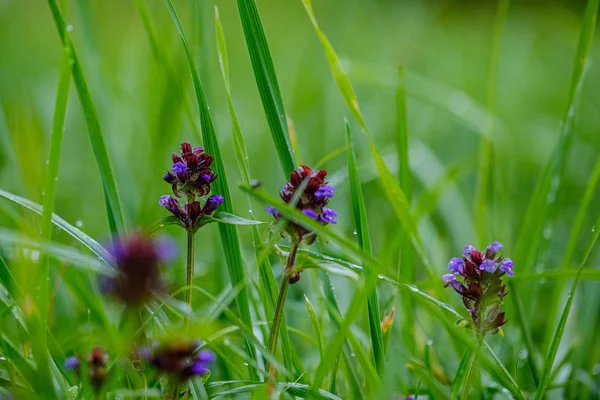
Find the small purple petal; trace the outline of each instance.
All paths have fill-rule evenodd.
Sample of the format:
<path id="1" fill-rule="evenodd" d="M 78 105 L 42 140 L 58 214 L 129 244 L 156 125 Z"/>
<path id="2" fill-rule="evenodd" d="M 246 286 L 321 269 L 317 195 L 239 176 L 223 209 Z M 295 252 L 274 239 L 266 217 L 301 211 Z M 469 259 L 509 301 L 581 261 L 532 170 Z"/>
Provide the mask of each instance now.
<path id="1" fill-rule="evenodd" d="M 273 215 L 276 219 L 279 219 L 280 216 L 279 213 L 276 208 L 270 205 L 269 204 L 266 208 L 266 212 L 269 214 Z"/>
<path id="2" fill-rule="evenodd" d="M 73 357 L 70 357 L 65 360 L 64 367 L 67 369 L 75 369 L 79 367 L 80 363 L 80 362 L 75 356 L 71 356 Z"/>
<path id="3" fill-rule="evenodd" d="M 188 168 L 183 162 L 176 162 L 172 167 L 172 172 L 175 174 L 184 174 L 187 172 Z"/>
<path id="4" fill-rule="evenodd" d="M 327 208 L 323 208 L 323 212 L 320 218 L 322 222 L 327 223 L 336 224 L 337 222 L 336 217 L 339 215 L 334 210 Z"/>
<path id="5" fill-rule="evenodd" d="M 160 197 L 159 201 L 159 205 L 164 206 L 164 207 L 168 206 L 171 198 L 172 197 L 168 195 L 164 195 Z"/>
<path id="6" fill-rule="evenodd" d="M 148 362 L 151 360 L 152 356 L 152 349 L 149 347 L 143 347 L 139 349 L 137 353 L 139 358 L 144 361 Z"/>
<path id="7" fill-rule="evenodd" d="M 449 261 L 448 266 L 448 271 L 458 273 L 462 275 L 464 270 L 464 264 L 462 259 L 455 257 Z"/>
<path id="8" fill-rule="evenodd" d="M 223 196 L 217 194 L 212 196 L 208 198 L 202 210 L 204 214 L 210 214 L 219 207 L 218 206 L 222 204 L 224 200 Z"/>
<path id="9" fill-rule="evenodd" d="M 216 359 L 216 357 L 214 353 L 210 350 L 201 350 L 196 357 L 196 360 L 199 361 L 206 363 L 213 363 Z"/>
<path id="10" fill-rule="evenodd" d="M 496 253 L 502 250 L 502 243 L 496 241 L 492 243 L 487 247 L 487 250 L 492 251 L 495 253 Z"/>
<path id="11" fill-rule="evenodd" d="M 499 269 L 506 274 L 511 277 L 515 275 L 514 274 L 512 270 L 514 266 L 514 262 L 509 258 L 502 260 Z"/>
<path id="12" fill-rule="evenodd" d="M 445 283 L 449 283 L 457 280 L 456 276 L 453 274 L 444 274 L 442 278 L 442 281 Z"/>
<path id="13" fill-rule="evenodd" d="M 470 245 L 466 245 L 464 248 L 464 250 L 463 255 L 468 256 L 472 250 L 477 250 L 474 246 Z"/>
<path id="14" fill-rule="evenodd" d="M 332 198 L 335 192 L 334 188 L 328 185 L 323 185 L 318 188 L 315 193 L 315 197 L 319 199 L 328 198 Z"/>
<path id="15" fill-rule="evenodd" d="M 491 273 L 495 272 L 498 266 L 497 266 L 496 262 L 490 259 L 487 259 L 483 261 L 479 268 L 480 270 L 484 270 L 490 273 Z"/>
<path id="16" fill-rule="evenodd" d="M 207 174 L 203 174 L 199 177 L 204 181 L 206 182 L 210 182 L 212 177 L 210 176 L 212 175 Z"/>
<path id="17" fill-rule="evenodd" d="M 318 220 L 319 218 L 318 214 L 314 211 L 310 209 L 304 209 L 303 211 L 302 209 L 302 214 L 303 214 L 315 220 Z"/>

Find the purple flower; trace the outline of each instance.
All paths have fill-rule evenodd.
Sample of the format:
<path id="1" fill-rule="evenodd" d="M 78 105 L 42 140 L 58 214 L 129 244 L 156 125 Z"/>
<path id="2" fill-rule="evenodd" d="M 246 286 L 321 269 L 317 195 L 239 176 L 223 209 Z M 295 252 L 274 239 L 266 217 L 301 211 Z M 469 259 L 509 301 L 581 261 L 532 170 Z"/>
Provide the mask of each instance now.
<path id="1" fill-rule="evenodd" d="M 160 205 L 166 207 L 170 204 L 171 196 L 167 195 L 163 195 L 160 197 L 159 204 Z"/>
<path id="2" fill-rule="evenodd" d="M 212 196 L 208 198 L 202 210 L 203 215 L 204 214 L 210 214 L 214 211 L 222 204 L 224 200 L 223 196 L 217 194 Z"/>
<path id="3" fill-rule="evenodd" d="M 514 276 L 514 272 L 512 270 L 514 266 L 514 262 L 509 258 L 505 258 L 501 263 L 499 268 L 502 272 L 506 273 L 509 277 L 513 277 Z"/>
<path id="4" fill-rule="evenodd" d="M 466 256 L 468 256 L 469 255 L 471 251 L 476 250 L 474 251 L 478 250 L 473 246 L 468 244 L 468 245 L 465 246 L 464 249 L 463 255 Z"/>
<path id="5" fill-rule="evenodd" d="M 328 185 L 323 185 L 318 188 L 315 192 L 315 197 L 318 198 L 332 198 L 334 195 L 334 188 Z"/>
<path id="6" fill-rule="evenodd" d="M 488 273 L 492 273 L 496 271 L 497 267 L 497 263 L 494 261 L 490 259 L 487 259 L 483 261 L 479 268 L 480 270 L 484 270 L 488 272 Z"/>
<path id="7" fill-rule="evenodd" d="M 337 222 L 336 218 L 338 214 L 334 210 L 327 208 L 323 208 L 323 213 L 321 216 L 321 221 L 325 223 L 327 223 L 336 224 Z"/>
<path id="8" fill-rule="evenodd" d="M 496 254 L 500 251 L 501 251 L 503 246 L 500 242 L 496 241 L 490 244 L 487 248 L 486 253 L 486 258 L 491 259 L 495 258 Z"/>
<path id="9" fill-rule="evenodd" d="M 68 358 L 67 358 L 64 363 L 64 367 L 67 369 L 76 369 L 79 367 L 80 363 L 79 359 L 77 357 L 73 356 Z"/>
<path id="10" fill-rule="evenodd" d="M 104 278 L 99 281 L 99 288 L 104 292 L 110 294 L 130 306 L 137 306 L 152 298 L 154 294 L 163 290 L 163 284 L 161 279 L 159 265 L 164 262 L 172 259 L 174 250 L 172 245 L 167 247 L 164 240 L 156 241 L 139 234 L 134 234 L 127 237 L 114 239 L 110 251 L 116 262 L 116 277 Z"/>
<path id="11" fill-rule="evenodd" d="M 203 350 L 197 353 L 196 352 L 200 342 L 194 340 L 182 339 L 180 340 L 171 340 L 147 350 L 141 359 L 154 366 L 160 374 L 165 374 L 177 377 L 180 382 L 184 382 L 194 376 L 204 375 L 208 372 L 208 368 L 215 360 L 215 356 L 213 352 L 209 350 Z"/>
<path id="12" fill-rule="evenodd" d="M 453 258 L 452 258 L 448 264 L 448 271 L 458 273 L 462 275 L 464 270 L 464 263 L 462 259 L 455 257 Z"/>
<path id="13" fill-rule="evenodd" d="M 444 274 L 442 278 L 442 281 L 445 283 L 449 283 L 457 280 L 456 276 L 453 274 Z"/>
<path id="14" fill-rule="evenodd" d="M 277 219 L 281 218 L 280 217 L 280 215 L 276 208 L 270 205 L 268 205 L 265 210 L 266 210 L 267 213 L 272 215 Z"/>
<path id="15" fill-rule="evenodd" d="M 303 214 L 315 220 L 318 220 L 319 218 L 318 214 L 314 211 L 310 209 L 304 209 L 303 211 L 302 209 L 302 214 Z"/>

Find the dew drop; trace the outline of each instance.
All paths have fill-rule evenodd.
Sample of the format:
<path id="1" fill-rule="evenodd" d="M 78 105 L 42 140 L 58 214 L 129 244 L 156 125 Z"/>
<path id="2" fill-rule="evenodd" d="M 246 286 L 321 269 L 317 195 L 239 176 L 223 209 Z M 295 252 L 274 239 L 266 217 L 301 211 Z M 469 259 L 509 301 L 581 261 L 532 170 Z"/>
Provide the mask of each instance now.
<path id="1" fill-rule="evenodd" d="M 75 222 L 76 227 L 81 228 L 83 225 L 83 221 L 79 219 Z"/>
<path id="2" fill-rule="evenodd" d="M 250 365 L 249 364 L 245 362 L 243 364 L 246 366 Z"/>
<path id="3" fill-rule="evenodd" d="M 594 226 L 592 226 L 591 231 L 594 232 L 595 232 L 596 227 Z"/>
<path id="4" fill-rule="evenodd" d="M 70 32 L 73 30 L 73 26 L 70 24 L 69 23 L 66 27 L 66 29 L 69 33 Z"/>
<path id="5" fill-rule="evenodd" d="M 355 357 L 355 353 L 351 353 L 350 355 L 351 357 Z"/>
<path id="6" fill-rule="evenodd" d="M 354 230 L 353 233 L 355 235 L 357 235 L 357 230 Z"/>
<path id="7" fill-rule="evenodd" d="M 419 289 L 414 285 L 408 285 L 408 287 L 411 291 L 415 292 L 419 292 Z"/>

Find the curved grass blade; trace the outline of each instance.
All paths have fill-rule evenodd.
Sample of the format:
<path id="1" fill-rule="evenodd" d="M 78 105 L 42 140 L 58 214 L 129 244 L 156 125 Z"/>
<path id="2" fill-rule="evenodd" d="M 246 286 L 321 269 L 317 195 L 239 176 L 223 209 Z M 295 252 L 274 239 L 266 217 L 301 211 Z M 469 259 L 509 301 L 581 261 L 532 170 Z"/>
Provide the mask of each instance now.
<path id="1" fill-rule="evenodd" d="M 213 184 L 214 190 L 225 198 L 220 210 L 234 215 L 231 195 L 228 187 L 226 174 L 216 134 L 196 65 L 180 21 L 171 0 L 163 0 L 176 26 L 185 50 L 197 101 L 203 139 L 206 151 L 214 156 L 213 168 L 219 177 Z M 241 282 L 245 281 L 245 274 L 238 235 L 235 225 L 219 224 L 220 235 L 232 284 L 236 285 Z M 249 296 L 245 286 L 236 300 L 241 319 L 247 326 L 252 326 L 252 321 L 249 304 Z M 250 359 L 256 360 L 256 351 L 248 340 L 245 347 Z M 250 376 L 254 379 L 258 379 L 257 371 L 249 365 Z"/>
<path id="2" fill-rule="evenodd" d="M 370 131 L 367 126 L 359 107 L 355 93 L 348 76 L 342 68 L 342 64 L 326 36 L 321 30 L 315 17 L 310 0 L 302 0 L 310 20 L 323 46 L 328 63 L 340 91 L 351 113 L 366 135 L 368 140 L 370 149 L 378 171 L 385 194 L 404 229 L 410 237 L 417 252 L 424 265 L 424 269 L 432 280 L 437 277 L 431 266 L 428 255 L 421 242 L 416 222 L 411 212 L 410 206 L 404 192 L 388 168 L 375 145 Z M 438 295 L 444 299 L 445 295 L 440 289 L 436 288 Z"/>
<path id="3" fill-rule="evenodd" d="M 276 147 L 283 171 L 286 178 L 296 167 L 295 160 L 290 142 L 285 110 L 281 96 L 273 63 L 268 45 L 256 4 L 254 0 L 237 0 L 237 4 L 255 77 L 273 140 Z"/>
<path id="4" fill-rule="evenodd" d="M 346 140 L 349 147 L 348 154 L 348 171 L 350 184 L 354 218 L 359 244 L 362 250 L 371 257 L 372 255 L 372 249 L 364 198 L 356 164 L 356 157 L 349 124 L 345 120 Z M 381 328 L 376 274 L 370 267 L 365 267 L 365 277 L 367 297 L 369 324 L 372 345 L 373 357 L 378 373 L 382 373 L 385 362 L 385 353 Z"/>
<path id="5" fill-rule="evenodd" d="M 107 250 L 92 238 L 67 222 L 63 219 L 55 214 L 52 214 L 52 223 L 59 227 L 72 237 L 78 241 L 100 258 L 109 264 L 114 264 L 114 259 Z M 43 209 L 40 205 L 22 197 L 13 194 L 0 189 L 0 196 L 5 198 L 40 215 L 43 213 Z"/>
<path id="6" fill-rule="evenodd" d="M 72 69 L 73 80 L 78 93 L 85 117 L 88 128 L 88 133 L 103 185 L 109 223 L 112 234 L 122 233 L 125 229 L 125 224 L 120 202 L 117 186 L 104 139 L 97 111 L 89 90 L 85 77 L 82 66 L 71 43 L 70 33 L 66 25 L 57 0 L 47 0 L 62 43 L 64 47 L 69 46 L 73 62 Z"/>
<path id="7" fill-rule="evenodd" d="M 215 22 L 218 53 L 222 75 L 226 90 L 226 94 L 232 126 L 232 132 L 237 162 L 244 184 L 251 185 L 251 176 L 248 153 L 232 98 L 229 76 L 229 69 L 226 43 L 222 24 L 219 15 L 217 7 L 215 5 Z M 262 289 L 267 296 L 268 301 L 263 303 L 265 315 L 270 321 L 277 300 L 278 290 L 269 259 L 261 256 L 261 249 L 262 239 L 257 226 L 253 226 L 252 231 L 256 260 Z M 297 375 L 305 372 L 296 350 L 292 347 L 288 332 L 285 316 L 282 316 L 280 334 L 283 358 L 286 369 L 291 371 L 294 363 Z M 248 203 L 252 218 L 255 219 L 256 210 L 253 198 L 248 195 Z"/>
<path id="8" fill-rule="evenodd" d="M 582 270 L 600 234 L 600 229 L 596 229 L 589 242 L 583 258 L 579 266 L 577 275 L 576 275 L 569 293 L 568 298 L 553 336 L 547 356 L 545 361 L 541 379 L 535 398 L 537 400 L 543 399 L 549 384 L 549 379 L 552 373 L 552 370 L 556 356 L 566 325 L 572 304 L 579 281 Z M 599 216 L 596 222 L 596 226 L 600 226 L 600 218 Z"/>

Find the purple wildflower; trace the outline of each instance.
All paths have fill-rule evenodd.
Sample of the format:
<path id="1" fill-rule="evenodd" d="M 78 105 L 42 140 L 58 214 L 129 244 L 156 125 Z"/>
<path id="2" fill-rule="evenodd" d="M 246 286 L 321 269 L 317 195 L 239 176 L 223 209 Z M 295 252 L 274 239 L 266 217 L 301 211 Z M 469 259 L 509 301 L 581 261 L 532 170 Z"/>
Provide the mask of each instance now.
<path id="1" fill-rule="evenodd" d="M 514 266 L 514 262 L 509 258 L 507 258 L 501 261 L 499 269 L 503 272 L 506 273 L 509 277 L 513 277 L 514 276 L 514 272 L 512 270 Z"/>
<path id="2" fill-rule="evenodd" d="M 223 196 L 217 194 L 212 196 L 208 198 L 202 210 L 202 213 L 206 215 L 210 215 L 214 211 L 222 204 L 224 200 Z"/>
<path id="3" fill-rule="evenodd" d="M 495 272 L 498 267 L 496 262 L 490 259 L 487 259 L 483 261 L 479 267 L 480 270 L 484 270 L 488 272 L 488 273 L 492 273 Z"/>
<path id="4" fill-rule="evenodd" d="M 454 290 L 462 296 L 463 304 L 471 315 L 474 329 L 480 334 L 493 334 L 499 332 L 502 325 L 506 323 L 504 312 L 500 312 L 500 307 L 506 294 L 506 286 L 502 281 L 501 277 L 505 274 L 512 276 L 513 261 L 509 259 L 504 259 L 497 254 L 502 250 L 502 243 L 494 242 L 487 247 L 485 254 L 470 245 L 465 246 L 462 258 L 452 258 L 448 264 L 448 270 L 453 273 L 443 275 L 444 287 L 452 286 Z"/>
<path id="5" fill-rule="evenodd" d="M 184 382 L 194 376 L 202 376 L 209 372 L 208 368 L 215 360 L 215 356 L 213 352 L 209 350 L 202 350 L 198 352 L 199 342 L 194 340 L 182 339 L 177 340 L 171 340 L 160 345 L 149 348 L 142 349 L 138 353 L 141 359 L 147 362 L 156 368 L 160 374 L 167 374 L 176 377 L 180 382 Z"/>
<path id="6" fill-rule="evenodd" d="M 114 239 L 110 251 L 116 262 L 117 277 L 107 278 L 100 282 L 100 288 L 103 292 L 111 294 L 128 305 L 137 306 L 148 300 L 157 292 L 162 291 L 163 285 L 160 276 L 159 265 L 174 258 L 176 250 L 173 245 L 163 240 L 154 241 L 139 234 L 135 234 L 128 237 Z"/>
<path id="7" fill-rule="evenodd" d="M 66 359 L 64 365 L 66 369 L 73 369 L 78 375 L 81 372 L 80 367 L 82 362 L 86 363 L 90 381 L 92 386 L 96 392 L 100 392 L 101 389 L 107 377 L 107 366 L 108 356 L 102 347 L 96 345 L 92 350 L 88 356 L 84 358 L 80 356 L 73 356 Z"/>
<path id="8" fill-rule="evenodd" d="M 337 213 L 333 210 L 327 207 L 329 201 L 334 195 L 335 191 L 333 187 L 329 186 L 325 180 L 327 174 L 327 170 L 313 170 L 306 165 L 302 165 L 290 174 L 290 181 L 285 184 L 281 190 L 280 195 L 283 201 L 290 204 L 298 190 L 302 190 L 301 194 L 295 201 L 295 207 L 304 214 L 317 221 L 323 224 L 336 224 Z M 308 244 L 312 243 L 316 237 L 313 232 L 295 223 L 290 223 L 286 228 L 287 234 L 299 241 L 305 239 Z M 271 214 L 277 219 L 282 217 L 273 206 L 267 206 L 267 212 Z"/>
<path id="9" fill-rule="evenodd" d="M 448 271 L 454 272 L 462 275 L 463 273 L 464 267 L 464 263 L 462 259 L 455 257 L 453 258 L 452 258 L 448 264 Z"/>
<path id="10" fill-rule="evenodd" d="M 75 356 L 73 356 L 68 358 L 67 358 L 64 363 L 65 370 L 66 369 L 71 369 L 75 370 L 79 368 L 80 363 L 79 359 Z"/>

